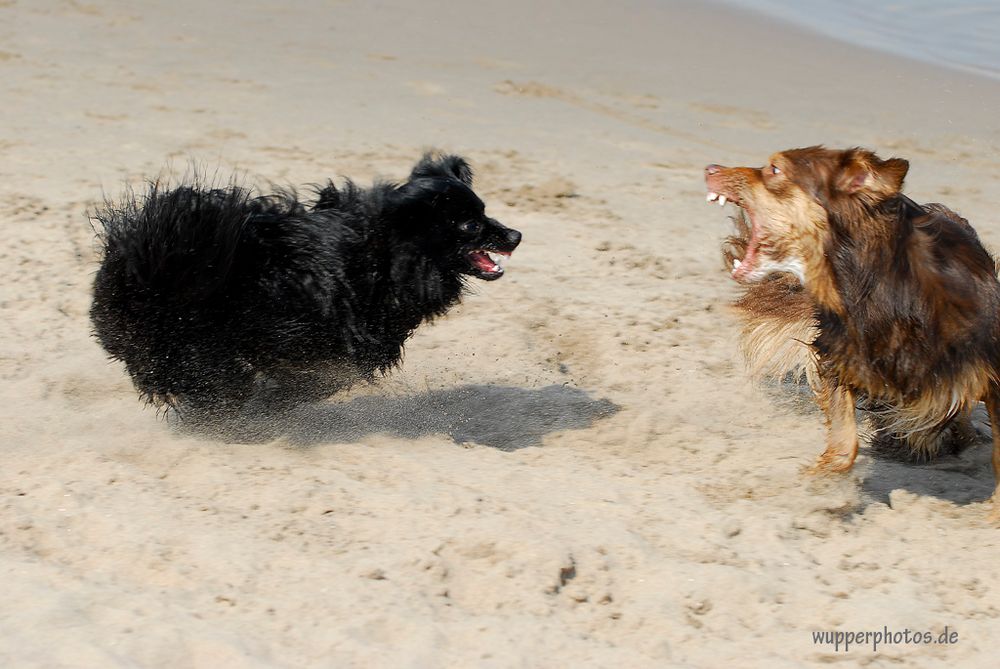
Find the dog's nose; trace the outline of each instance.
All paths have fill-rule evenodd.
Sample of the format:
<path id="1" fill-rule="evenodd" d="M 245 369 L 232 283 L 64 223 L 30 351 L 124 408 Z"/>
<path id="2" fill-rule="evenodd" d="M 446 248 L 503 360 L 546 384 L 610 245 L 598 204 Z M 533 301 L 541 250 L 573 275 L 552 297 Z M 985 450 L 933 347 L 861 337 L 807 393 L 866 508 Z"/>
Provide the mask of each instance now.
<path id="1" fill-rule="evenodd" d="M 509 228 L 506 232 L 506 237 L 508 243 L 512 249 L 516 247 L 520 243 L 522 236 L 520 232 Z"/>
<path id="2" fill-rule="evenodd" d="M 723 168 L 722 166 L 715 164 L 710 164 L 705 167 L 705 174 L 708 176 L 714 175 L 720 172 Z"/>

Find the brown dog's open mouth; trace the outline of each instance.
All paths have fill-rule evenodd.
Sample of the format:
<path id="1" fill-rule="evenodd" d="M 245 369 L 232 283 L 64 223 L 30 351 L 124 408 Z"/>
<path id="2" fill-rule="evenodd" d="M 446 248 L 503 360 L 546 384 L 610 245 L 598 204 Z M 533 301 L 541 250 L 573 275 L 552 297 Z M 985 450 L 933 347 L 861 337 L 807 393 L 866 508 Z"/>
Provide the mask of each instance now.
<path id="1" fill-rule="evenodd" d="M 503 264 L 506 258 L 510 256 L 511 252 L 500 251 L 489 249 L 477 249 L 469 252 L 466 256 L 471 266 L 474 275 L 485 280 L 495 280 L 503 276 L 504 272 Z"/>
<path id="2" fill-rule="evenodd" d="M 710 203 L 716 202 L 723 207 L 727 202 L 734 205 L 740 210 L 739 215 L 745 217 L 744 225 L 749 229 L 749 236 L 747 240 L 745 253 L 741 259 L 733 259 L 733 266 L 731 272 L 732 278 L 739 282 L 746 282 L 757 267 L 761 242 L 760 227 L 757 223 L 753 212 L 745 203 L 737 197 L 730 195 L 709 191 L 706 196 L 706 201 Z"/>

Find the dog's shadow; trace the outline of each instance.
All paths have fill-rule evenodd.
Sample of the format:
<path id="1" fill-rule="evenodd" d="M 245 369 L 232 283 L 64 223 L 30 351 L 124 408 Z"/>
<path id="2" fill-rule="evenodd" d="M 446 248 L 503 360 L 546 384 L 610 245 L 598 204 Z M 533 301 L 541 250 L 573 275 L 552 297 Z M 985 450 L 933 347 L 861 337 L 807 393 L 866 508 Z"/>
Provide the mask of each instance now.
<path id="1" fill-rule="evenodd" d="M 595 399 L 579 388 L 561 385 L 552 385 L 536 389 L 495 385 L 467 385 L 403 395 L 364 395 L 345 401 L 305 405 L 279 416 L 260 411 L 235 423 L 209 427 L 182 423 L 182 429 L 229 441 L 257 442 L 283 438 L 293 446 L 307 447 L 327 443 L 351 443 L 373 434 L 384 434 L 406 439 L 415 439 L 426 435 L 445 434 L 459 444 L 473 443 L 507 451 L 540 445 L 547 434 L 563 430 L 588 428 L 598 419 L 615 414 L 620 408 L 607 399 Z"/>
<path id="2" fill-rule="evenodd" d="M 961 505 L 985 501 L 993 494 L 995 485 L 991 462 L 991 427 L 984 407 L 980 406 L 973 412 L 972 420 L 979 437 L 977 441 L 955 454 L 941 455 L 929 462 L 912 461 L 901 458 L 898 453 L 889 453 L 869 444 L 867 439 L 863 440 L 862 451 L 871 461 L 862 484 L 863 500 L 862 508 L 874 503 L 890 504 L 890 494 L 893 490 L 902 489 L 921 496 L 931 496 Z M 791 412 L 821 418 L 822 414 L 816 405 L 812 392 L 806 384 L 787 380 L 765 386 L 777 405 Z M 857 415 L 858 425 L 864 424 L 865 414 L 859 410 Z"/>
<path id="3" fill-rule="evenodd" d="M 921 496 L 931 496 L 960 505 L 987 501 L 994 492 L 995 484 L 990 462 L 991 445 L 978 443 L 967 448 L 959 454 L 946 456 L 929 463 L 911 463 L 874 457 L 871 468 L 863 483 L 862 487 L 867 503 L 879 502 L 889 504 L 892 490 L 902 489 Z"/>
<path id="4" fill-rule="evenodd" d="M 861 488 L 868 503 L 876 502 L 889 503 L 892 490 L 902 489 L 921 496 L 931 496 L 960 505 L 981 502 L 990 498 L 994 491 L 995 485 L 991 461 L 992 447 L 990 425 L 984 408 L 981 406 L 973 412 L 973 424 L 979 437 L 976 442 L 953 454 L 942 455 L 929 462 L 909 462 L 884 455 L 876 448 L 868 447 L 867 452 L 873 461 Z"/>

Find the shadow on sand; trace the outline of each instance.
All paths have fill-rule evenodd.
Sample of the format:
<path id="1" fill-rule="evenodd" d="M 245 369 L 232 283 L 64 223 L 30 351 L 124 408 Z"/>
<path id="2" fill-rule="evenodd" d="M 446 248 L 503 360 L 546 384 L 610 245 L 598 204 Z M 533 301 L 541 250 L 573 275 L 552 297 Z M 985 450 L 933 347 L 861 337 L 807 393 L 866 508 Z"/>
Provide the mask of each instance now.
<path id="1" fill-rule="evenodd" d="M 864 451 L 872 458 L 872 465 L 862 487 L 867 502 L 880 502 L 888 504 L 890 491 L 902 489 L 921 496 L 931 496 L 960 505 L 985 501 L 993 494 L 995 484 L 991 461 L 992 446 L 990 425 L 984 407 L 979 407 L 973 414 L 973 424 L 979 437 L 977 441 L 955 454 L 943 454 L 928 462 L 911 462 L 883 454 L 876 448 L 869 448 Z"/>
<path id="2" fill-rule="evenodd" d="M 324 443 L 353 442 L 372 434 L 384 434 L 410 439 L 433 434 L 446 434 L 457 443 L 474 443 L 506 451 L 541 445 L 544 435 L 561 430 L 588 428 L 598 419 L 615 414 L 620 407 L 605 399 L 593 399 L 582 389 L 560 385 L 553 385 L 536 389 L 488 385 L 467 385 L 398 396 L 359 396 L 347 401 L 304 405 L 282 415 L 273 415 L 259 409 L 238 421 L 212 425 L 182 422 L 177 427 L 184 432 L 228 441 L 261 442 L 283 437 L 293 445 L 306 447 Z"/>
<path id="3" fill-rule="evenodd" d="M 931 496 L 960 505 L 981 502 L 990 498 L 994 491 L 995 484 L 991 461 L 991 427 L 984 407 L 980 406 L 973 413 L 973 424 L 979 436 L 978 441 L 955 454 L 942 454 L 927 463 L 903 459 L 896 453 L 886 452 L 863 441 L 862 453 L 871 459 L 871 465 L 862 486 L 863 500 L 862 509 L 872 503 L 889 503 L 889 496 L 892 490 L 902 489 L 921 496 Z M 822 421 L 822 414 L 816 404 L 811 391 L 805 383 L 783 382 L 765 385 L 775 403 L 786 410 L 803 415 L 811 415 Z M 859 426 L 864 424 L 865 414 L 859 410 L 857 417 Z M 820 450 L 823 444 L 816 444 Z"/>
<path id="4" fill-rule="evenodd" d="M 974 422 L 981 439 L 956 454 L 941 455 L 930 462 L 907 462 L 894 458 L 883 457 L 876 449 L 867 449 L 867 454 L 872 457 L 872 466 L 861 488 L 869 502 L 889 503 L 889 495 L 892 490 L 901 489 L 923 496 L 931 496 L 960 505 L 985 501 L 994 493 L 995 484 L 991 461 L 992 445 L 990 439 L 990 426 L 981 407 L 974 415 Z M 978 412 L 982 412 L 983 420 L 979 420 Z"/>

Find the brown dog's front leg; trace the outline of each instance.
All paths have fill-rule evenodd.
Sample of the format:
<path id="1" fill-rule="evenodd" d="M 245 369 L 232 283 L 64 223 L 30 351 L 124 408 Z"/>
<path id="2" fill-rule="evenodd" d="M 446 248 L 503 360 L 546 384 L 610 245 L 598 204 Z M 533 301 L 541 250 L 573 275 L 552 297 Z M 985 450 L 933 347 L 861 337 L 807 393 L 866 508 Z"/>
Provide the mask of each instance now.
<path id="1" fill-rule="evenodd" d="M 818 399 L 825 416 L 827 428 L 827 447 L 810 471 L 816 474 L 822 473 L 845 472 L 851 468 L 856 458 L 859 446 L 855 416 L 855 401 L 853 391 L 829 378 L 823 378 Z"/>

